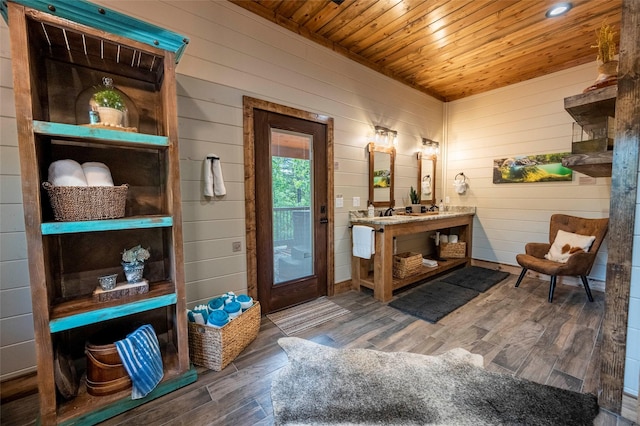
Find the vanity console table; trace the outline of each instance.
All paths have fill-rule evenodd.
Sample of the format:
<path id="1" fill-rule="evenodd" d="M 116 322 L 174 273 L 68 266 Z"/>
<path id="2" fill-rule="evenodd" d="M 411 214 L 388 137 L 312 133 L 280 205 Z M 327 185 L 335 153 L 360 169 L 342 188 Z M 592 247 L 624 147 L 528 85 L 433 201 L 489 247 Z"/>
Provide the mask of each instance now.
<path id="1" fill-rule="evenodd" d="M 473 212 L 446 212 L 444 213 L 415 216 L 400 216 L 365 218 L 351 218 L 352 225 L 362 225 L 371 226 L 375 231 L 375 253 L 371 259 L 352 257 L 352 288 L 359 291 L 363 286 L 373 290 L 375 299 L 384 302 L 391 300 L 393 291 L 414 283 L 428 277 L 436 275 L 461 265 L 469 265 L 471 258 Z M 450 229 L 459 228 L 459 241 L 466 242 L 466 254 L 464 258 L 438 260 L 438 266 L 431 268 L 423 266 L 418 273 L 402 279 L 393 277 L 393 257 L 394 237 Z M 370 264 L 373 260 L 373 271 L 370 273 Z"/>

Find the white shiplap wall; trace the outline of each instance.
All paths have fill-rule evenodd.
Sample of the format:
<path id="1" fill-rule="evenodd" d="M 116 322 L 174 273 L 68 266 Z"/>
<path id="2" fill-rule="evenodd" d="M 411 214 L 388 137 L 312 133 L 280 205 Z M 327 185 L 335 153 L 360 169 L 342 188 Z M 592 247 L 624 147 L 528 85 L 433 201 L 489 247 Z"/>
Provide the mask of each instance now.
<path id="1" fill-rule="evenodd" d="M 473 258 L 516 266 L 515 256 L 522 252 L 526 243 L 532 241 L 547 242 L 549 217 L 556 212 L 594 218 L 609 216 L 611 178 L 597 178 L 594 184 L 580 185 L 581 173 L 574 173 L 573 182 L 518 184 L 492 184 L 493 160 L 512 156 L 571 151 L 572 118 L 564 109 L 563 98 L 580 93 L 595 80 L 595 64 L 589 64 L 446 104 L 445 112 L 447 143 L 444 190 L 454 204 L 477 206 L 477 214 L 474 221 Z M 638 396 L 640 367 L 640 197 L 639 193 L 634 236 L 634 249 L 629 316 L 624 391 L 634 396 Z M 590 276 L 593 288 L 603 290 L 606 276 L 607 242 L 601 248 Z M 467 175 L 470 188 L 464 196 L 457 195 L 452 186 L 454 175 L 462 171 Z"/>
<path id="2" fill-rule="evenodd" d="M 246 291 L 246 273 L 244 219 L 244 177 L 242 126 L 242 96 L 246 95 L 334 117 L 335 134 L 335 194 L 343 194 L 345 206 L 335 210 L 335 278 L 338 283 L 350 279 L 350 234 L 347 227 L 352 197 L 360 197 L 363 209 L 368 195 L 366 138 L 378 123 L 399 131 L 396 197 L 399 203 L 417 179 L 417 161 L 415 155 L 422 137 L 442 140 L 443 104 L 274 25 L 227 2 L 101 1 L 100 4 L 186 35 L 191 41 L 177 69 L 179 127 L 187 292 L 189 307 L 226 291 Z M 22 210 L 8 33 L 6 23 L 0 23 L 0 110 L 2 129 L 0 145 L 0 249 L 0 302 L 0 379 L 10 378 L 34 368 L 32 319 Z M 202 159 L 208 152 L 220 155 L 228 196 L 208 202 L 201 195 Z M 242 241 L 242 253 L 232 253 L 233 241 Z"/>
<path id="3" fill-rule="evenodd" d="M 473 256 L 478 259 L 517 266 L 515 255 L 522 252 L 527 242 L 548 242 L 549 217 L 555 212 L 595 218 L 609 216 L 610 178 L 597 178 L 594 184 L 580 185 L 580 173 L 574 172 L 572 182 L 493 184 L 493 160 L 516 156 L 571 151 L 572 118 L 564 109 L 564 98 L 579 93 L 595 79 L 595 65 L 590 64 L 538 78 L 447 104 L 447 151 L 444 189 L 453 204 L 476 205 L 477 213 L 474 225 Z M 606 243 L 601 247 L 590 277 L 601 281 L 605 279 L 607 252 Z M 453 177 L 460 172 L 465 172 L 470 187 L 465 195 L 458 195 L 453 189 Z M 593 287 L 603 289 L 602 283 L 595 282 Z"/>

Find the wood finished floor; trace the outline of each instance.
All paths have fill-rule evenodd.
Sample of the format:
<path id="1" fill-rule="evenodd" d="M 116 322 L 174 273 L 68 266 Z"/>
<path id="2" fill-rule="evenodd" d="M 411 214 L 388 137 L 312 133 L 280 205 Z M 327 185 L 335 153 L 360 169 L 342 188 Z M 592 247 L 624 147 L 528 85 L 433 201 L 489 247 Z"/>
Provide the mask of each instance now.
<path id="1" fill-rule="evenodd" d="M 438 354 L 458 346 L 484 356 L 485 368 L 570 390 L 595 393 L 598 383 L 603 311 L 603 293 L 594 292 L 595 302 L 589 303 L 582 288 L 558 285 L 552 305 L 547 302 L 548 282 L 526 277 L 519 289 L 513 288 L 517 276 L 510 277 L 435 324 L 419 320 L 375 300 L 369 294 L 352 291 L 335 296 L 331 300 L 349 310 L 348 314 L 297 335 L 331 347 L 376 349 L 384 351 L 405 351 L 426 354 Z M 277 344 L 277 340 L 285 335 L 264 315 L 258 337 L 235 361 L 219 373 L 198 367 L 198 382 L 102 423 L 110 425 L 273 425 L 273 414 L 270 393 L 271 378 L 288 362 L 286 356 Z M 2 405 L 0 416 L 2 425 L 33 425 L 38 411 L 36 394 Z M 629 425 L 633 423 L 601 410 L 595 425 Z"/>

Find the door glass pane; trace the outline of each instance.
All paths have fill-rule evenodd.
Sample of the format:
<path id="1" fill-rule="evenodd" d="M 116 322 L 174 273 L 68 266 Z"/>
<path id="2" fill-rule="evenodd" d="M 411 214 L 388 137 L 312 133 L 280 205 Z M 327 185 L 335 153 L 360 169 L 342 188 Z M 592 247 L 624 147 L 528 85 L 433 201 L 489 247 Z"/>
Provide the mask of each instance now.
<path id="1" fill-rule="evenodd" d="M 276 129 L 271 129 L 272 198 L 274 263 L 274 285 L 308 276 L 314 274 L 313 205 L 313 169 L 312 136 L 305 134 Z"/>

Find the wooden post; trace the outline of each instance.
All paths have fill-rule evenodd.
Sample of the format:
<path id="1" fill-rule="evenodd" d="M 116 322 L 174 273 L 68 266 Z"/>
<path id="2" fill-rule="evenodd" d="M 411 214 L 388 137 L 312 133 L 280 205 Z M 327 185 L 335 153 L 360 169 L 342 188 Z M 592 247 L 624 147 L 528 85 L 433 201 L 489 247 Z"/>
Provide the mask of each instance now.
<path id="1" fill-rule="evenodd" d="M 616 242 L 609 247 L 606 277 L 606 293 L 601 366 L 601 380 L 602 392 L 599 399 L 600 406 L 618 414 L 621 412 L 626 350 L 627 328 L 632 262 L 632 255 L 638 178 L 640 146 L 640 42 L 640 0 L 623 0 L 622 9 L 620 52 L 618 78 L 618 92 L 616 104 L 616 127 L 612 171 L 609 240 Z"/>

